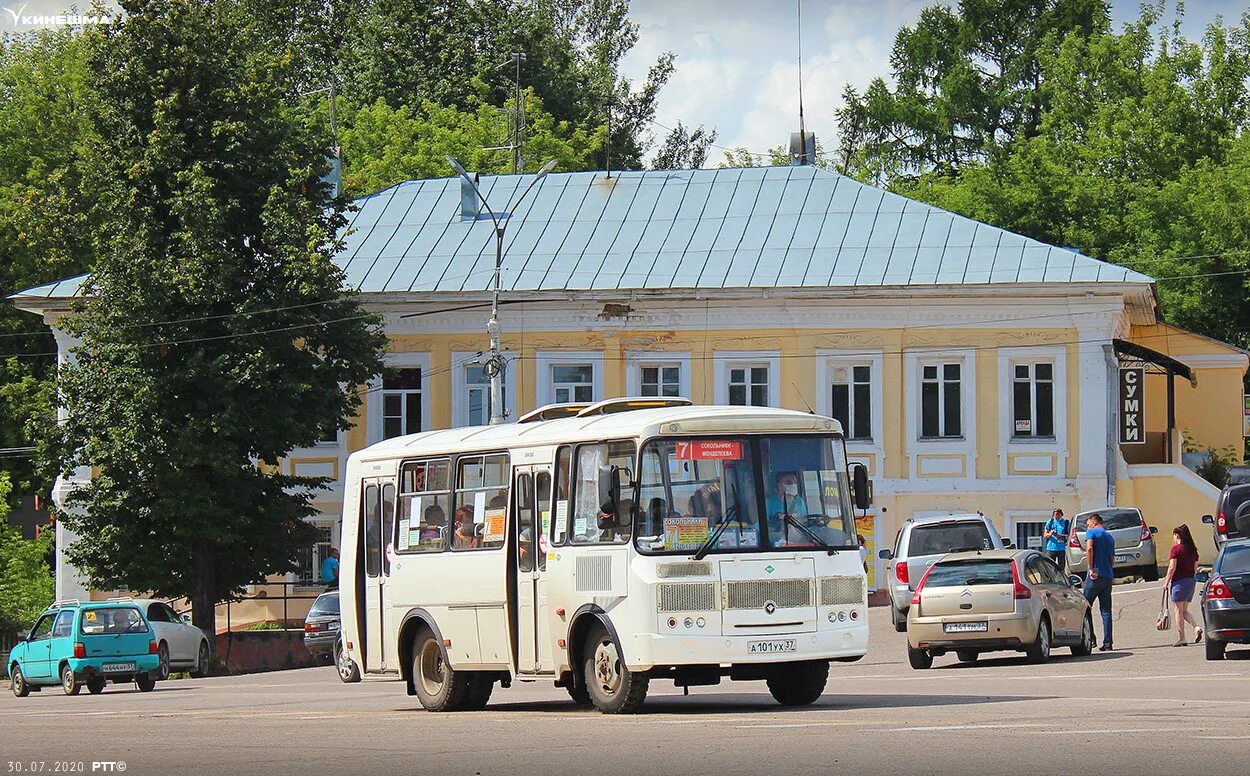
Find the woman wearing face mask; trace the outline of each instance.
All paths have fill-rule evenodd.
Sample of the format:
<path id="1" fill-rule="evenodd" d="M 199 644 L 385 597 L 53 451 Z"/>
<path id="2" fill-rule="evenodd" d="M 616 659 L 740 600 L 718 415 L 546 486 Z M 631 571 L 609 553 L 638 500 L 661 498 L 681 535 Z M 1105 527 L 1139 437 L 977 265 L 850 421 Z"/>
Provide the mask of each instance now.
<path id="1" fill-rule="evenodd" d="M 807 506 L 799 491 L 798 477 L 794 471 L 780 471 L 775 474 L 775 492 L 766 498 L 766 508 L 770 532 L 775 538 L 786 534 L 784 514 L 796 518 L 802 518 L 808 514 Z"/>

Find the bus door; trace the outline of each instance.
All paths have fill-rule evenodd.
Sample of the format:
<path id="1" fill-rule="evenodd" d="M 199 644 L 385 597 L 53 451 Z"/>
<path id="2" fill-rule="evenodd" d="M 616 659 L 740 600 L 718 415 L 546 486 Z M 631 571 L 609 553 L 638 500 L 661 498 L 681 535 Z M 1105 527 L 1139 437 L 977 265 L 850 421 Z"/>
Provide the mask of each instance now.
<path id="1" fill-rule="evenodd" d="M 549 673 L 554 671 L 551 657 L 547 594 L 545 583 L 547 541 L 552 517 L 552 501 L 551 472 L 546 466 L 516 467 L 514 489 L 514 516 L 512 537 L 516 547 L 515 557 L 517 566 L 515 600 L 516 616 L 514 634 L 518 673 Z"/>
<path id="2" fill-rule="evenodd" d="M 388 640 L 386 619 L 389 605 L 387 589 L 393 550 L 395 487 L 391 481 L 372 477 L 362 482 L 362 489 L 359 536 L 363 537 L 365 581 L 365 627 L 364 670 L 371 672 L 396 668 L 388 665 L 387 656 L 391 650 Z"/>

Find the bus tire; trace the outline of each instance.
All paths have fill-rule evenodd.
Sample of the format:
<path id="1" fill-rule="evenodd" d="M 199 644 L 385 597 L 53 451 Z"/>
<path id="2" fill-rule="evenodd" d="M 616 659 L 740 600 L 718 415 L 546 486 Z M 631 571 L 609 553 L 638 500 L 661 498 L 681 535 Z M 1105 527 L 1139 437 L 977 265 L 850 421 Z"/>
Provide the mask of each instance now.
<path id="1" fill-rule="evenodd" d="M 775 667 L 767 679 L 767 686 L 774 699 L 783 706 L 797 706 L 810 705 L 820 698 L 827 684 L 829 665 L 828 661 L 819 660 L 783 664 Z"/>
<path id="2" fill-rule="evenodd" d="M 340 679 L 343 683 L 355 683 L 360 682 L 362 678 L 358 667 L 355 663 L 348 655 L 343 646 L 341 637 L 334 645 L 334 661 L 337 673 Z"/>
<path id="3" fill-rule="evenodd" d="M 630 671 L 625 665 L 618 645 L 603 625 L 597 623 L 591 627 L 583 651 L 583 678 L 591 704 L 599 711 L 606 714 L 625 714 L 637 712 L 645 700 L 649 685 L 649 677 Z"/>
<path id="4" fill-rule="evenodd" d="M 464 708 L 469 694 L 472 674 L 451 668 L 446 662 L 441 645 L 435 635 L 427 628 L 422 628 L 417 634 L 412 651 L 412 677 L 418 699 L 427 711 L 437 712 L 458 711 Z"/>
<path id="5" fill-rule="evenodd" d="M 493 676 L 486 672 L 476 672 L 470 676 L 469 687 L 463 709 L 469 711 L 480 711 L 486 707 L 492 694 L 495 683 Z"/>

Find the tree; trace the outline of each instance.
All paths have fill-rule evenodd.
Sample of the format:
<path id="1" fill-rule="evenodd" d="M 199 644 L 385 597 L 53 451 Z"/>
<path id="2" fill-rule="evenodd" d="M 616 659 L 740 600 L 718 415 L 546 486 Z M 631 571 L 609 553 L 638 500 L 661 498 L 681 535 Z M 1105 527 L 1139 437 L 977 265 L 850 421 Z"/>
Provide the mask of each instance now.
<path id="1" fill-rule="evenodd" d="M 0 473 L 0 634 L 11 635 L 22 629 L 30 627 L 36 617 L 53 601 L 54 591 L 53 576 L 45 560 L 51 549 L 53 531 L 43 531 L 36 540 L 25 540 L 17 528 L 9 524 L 5 516 L 8 512 L 3 506 L 9 495 L 10 485 L 7 475 Z"/>
<path id="2" fill-rule="evenodd" d="M 1039 55 L 1057 46 L 1068 34 L 1088 35 L 1109 30 L 1109 12 L 1105 0 L 961 0 L 957 10 L 939 3 L 923 9 L 915 26 L 901 28 L 895 39 L 891 57 L 893 87 L 883 78 L 874 79 L 862 94 L 848 85 L 838 117 L 841 130 L 840 168 L 852 175 L 880 183 L 929 171 L 950 174 L 971 163 L 982 162 L 1016 138 L 1036 135 L 1046 106 L 1042 92 L 1044 76 L 1039 64 Z"/>
<path id="3" fill-rule="evenodd" d="M 125 21 L 109 28 L 90 52 L 91 71 L 99 95 L 94 120 L 99 132 L 88 163 L 87 185 L 93 202 L 90 239 L 96 259 L 81 299 L 63 325 L 82 342 L 58 379 L 67 417 L 56 440 L 66 474 L 79 466 L 96 467 L 97 475 L 71 492 L 63 519 L 81 538 L 65 552 L 97 587 L 139 590 L 191 599 L 195 625 L 215 633 L 215 605 L 269 574 L 294 570 L 298 551 L 312 543 L 311 496 L 326 480 L 283 475 L 278 462 L 296 446 L 309 446 L 347 425 L 360 402 L 359 386 L 379 371 L 384 338 L 377 323 L 344 288 L 342 271 L 333 263 L 346 202 L 328 199 L 326 151 L 330 141 L 322 123 L 293 110 L 287 102 L 294 57 L 254 39 L 253 27 L 237 2 L 221 0 L 124 0 Z"/>
<path id="4" fill-rule="evenodd" d="M 87 72 L 85 39 L 94 33 L 61 29 L 0 37 L 0 299 L 23 289 L 79 273 L 88 265 L 89 245 L 84 236 L 85 206 L 81 191 L 81 150 L 94 134 L 85 109 L 93 99 Z M 56 344 L 42 321 L 5 303 L 0 306 L 0 424 L 0 448 L 30 446 L 34 441 L 27 424 L 50 411 L 48 388 L 55 363 Z M 0 458 L 0 470 L 11 474 L 13 506 L 22 493 L 49 488 L 51 482 L 38 476 L 29 457 Z"/>
<path id="5" fill-rule="evenodd" d="M 710 148 L 719 135 L 715 129 L 706 130 L 702 125 L 692 132 L 687 130 L 683 124 L 678 122 L 677 126 L 672 129 L 662 142 L 652 162 L 652 169 L 662 170 L 669 169 L 697 169 L 704 166 Z"/>
<path id="6" fill-rule="evenodd" d="M 395 109 L 380 100 L 367 107 L 348 111 L 341 137 L 344 159 L 344 188 L 351 197 L 365 195 L 408 179 L 445 177 L 453 172 L 445 160 L 448 154 L 472 170 L 489 174 L 511 172 L 511 153 L 486 148 L 501 145 L 508 136 L 509 118 L 497 108 L 481 104 L 471 111 L 425 103 L 417 112 L 405 107 Z M 599 127 L 590 132 L 557 120 L 543 109 L 542 102 L 527 90 L 526 110 L 528 128 L 524 151 L 532 168 L 550 159 L 557 159 L 557 169 L 568 171 L 593 169 L 606 141 L 606 127 Z"/>

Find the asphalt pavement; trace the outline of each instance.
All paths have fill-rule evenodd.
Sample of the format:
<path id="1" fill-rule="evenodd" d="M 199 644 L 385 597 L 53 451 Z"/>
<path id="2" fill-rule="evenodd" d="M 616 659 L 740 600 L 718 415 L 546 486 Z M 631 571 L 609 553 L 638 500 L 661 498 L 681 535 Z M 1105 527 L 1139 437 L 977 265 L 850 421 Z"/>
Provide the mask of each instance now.
<path id="1" fill-rule="evenodd" d="M 1116 651 L 1075 659 L 1059 648 L 1047 665 L 1031 665 L 1013 653 L 988 654 L 975 664 L 960 665 L 952 654 L 938 659 L 930 671 L 912 671 L 905 659 L 905 635 L 893 632 L 885 608 L 872 609 L 870 654 L 857 664 L 834 664 L 826 693 L 816 705 L 796 710 L 777 707 L 762 683 L 726 683 L 683 695 L 669 683 L 654 681 L 642 715 L 610 718 L 575 706 L 562 690 L 546 684 L 522 684 L 496 690 L 485 712 L 434 715 L 424 711 L 396 680 L 372 679 L 344 686 L 331 668 L 160 683 L 152 694 L 113 685 L 101 696 L 65 697 L 56 686 L 20 700 L 6 693 L 0 701 L 0 774 L 28 772 L 261 774 L 265 776 L 350 774 L 714 774 L 1069 774 L 1246 774 L 1250 760 L 1250 649 L 1232 650 L 1223 662 L 1207 662 L 1202 646 L 1170 647 L 1175 634 L 1154 631 L 1160 583 L 1143 583 L 1115 589 Z"/>

